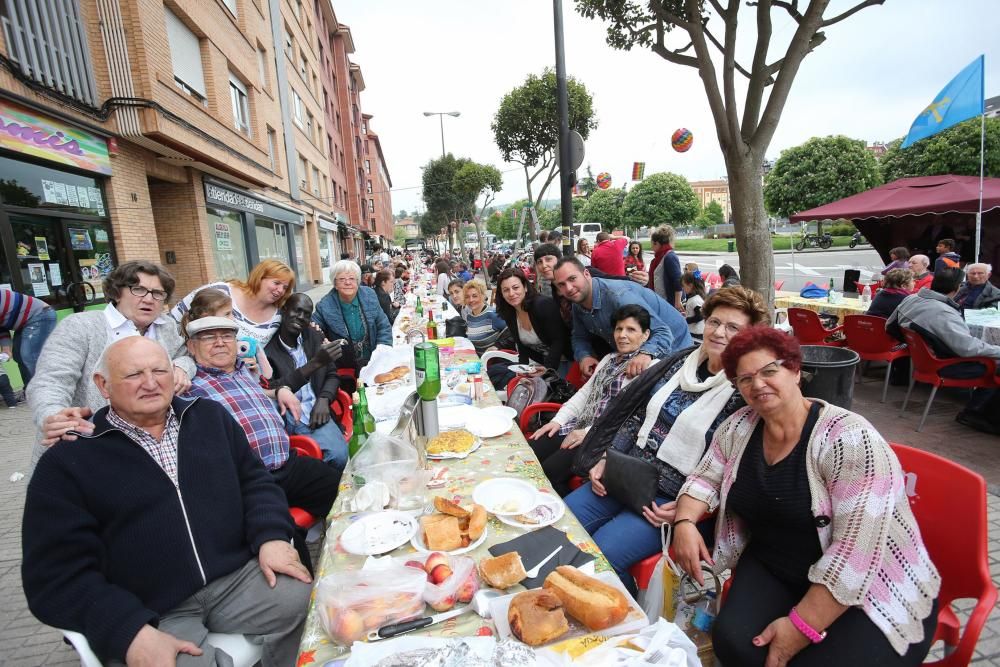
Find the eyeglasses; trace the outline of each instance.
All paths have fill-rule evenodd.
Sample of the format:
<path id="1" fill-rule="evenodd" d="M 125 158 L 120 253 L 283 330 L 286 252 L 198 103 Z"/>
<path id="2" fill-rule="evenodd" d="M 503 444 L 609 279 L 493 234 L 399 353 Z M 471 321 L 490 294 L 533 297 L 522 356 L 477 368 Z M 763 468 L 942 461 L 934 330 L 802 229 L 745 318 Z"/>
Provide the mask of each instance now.
<path id="1" fill-rule="evenodd" d="M 334 282 L 338 284 L 353 284 L 357 282 L 356 278 L 352 276 L 348 276 L 346 277 L 340 277 L 336 278 Z"/>
<path id="2" fill-rule="evenodd" d="M 143 298 L 147 295 L 151 295 L 154 300 L 161 301 L 166 300 L 168 293 L 163 290 L 152 290 L 140 285 L 130 286 L 129 291 L 136 297 Z"/>
<path id="3" fill-rule="evenodd" d="M 776 376 L 780 368 L 786 361 L 782 359 L 778 359 L 765 365 L 761 368 L 754 372 L 737 376 L 732 380 L 732 384 L 738 389 L 743 390 L 750 388 L 753 384 L 755 378 L 759 375 L 765 380 L 771 379 Z"/>
<path id="4" fill-rule="evenodd" d="M 235 332 L 228 331 L 220 333 L 205 332 L 194 335 L 193 338 L 201 342 L 213 342 L 220 341 L 226 343 L 234 342 L 237 337 Z"/>
<path id="5" fill-rule="evenodd" d="M 737 334 L 742 330 L 741 326 L 731 323 L 725 323 L 717 318 L 711 317 L 705 321 L 706 328 L 717 329 L 724 326 L 725 328 L 725 333 L 729 336 L 733 336 Z"/>

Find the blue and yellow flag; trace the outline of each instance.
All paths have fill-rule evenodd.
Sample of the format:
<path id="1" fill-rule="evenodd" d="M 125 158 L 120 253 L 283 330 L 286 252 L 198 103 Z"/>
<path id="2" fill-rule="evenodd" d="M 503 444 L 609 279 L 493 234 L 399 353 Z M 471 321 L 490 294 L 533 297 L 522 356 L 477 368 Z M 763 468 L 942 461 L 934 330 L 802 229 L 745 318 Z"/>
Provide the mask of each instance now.
<path id="1" fill-rule="evenodd" d="M 934 99 L 915 119 L 901 147 L 906 148 L 916 142 L 968 119 L 982 114 L 984 110 L 984 56 L 981 55 L 966 67 L 948 83 Z"/>

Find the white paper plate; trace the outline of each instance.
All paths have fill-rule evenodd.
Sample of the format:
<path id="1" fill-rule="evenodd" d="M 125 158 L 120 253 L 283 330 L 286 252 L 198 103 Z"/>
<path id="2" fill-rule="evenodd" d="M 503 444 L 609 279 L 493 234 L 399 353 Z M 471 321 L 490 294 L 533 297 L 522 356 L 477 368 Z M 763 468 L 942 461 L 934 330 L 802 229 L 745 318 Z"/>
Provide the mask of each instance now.
<path id="1" fill-rule="evenodd" d="M 472 448 L 464 453 L 448 452 L 437 454 L 426 453 L 426 458 L 430 460 L 465 459 L 482 446 L 482 442 L 478 437 L 474 439 L 474 441 Z"/>
<path id="2" fill-rule="evenodd" d="M 503 477 L 491 479 L 485 481 L 476 486 L 473 492 L 473 500 L 487 509 L 487 511 L 497 516 L 512 516 L 529 512 L 538 505 L 538 490 L 532 485 L 520 479 Z"/>
<path id="3" fill-rule="evenodd" d="M 484 543 L 488 533 L 488 524 L 484 529 L 482 535 L 468 546 L 454 550 L 440 552 L 452 555 L 459 555 L 464 554 L 475 549 L 479 546 Z M 433 553 L 434 550 L 427 548 L 423 540 L 423 535 L 421 530 L 419 530 L 419 521 L 417 521 L 418 525 L 418 529 L 410 539 L 410 544 L 418 551 L 422 553 Z"/>
<path id="4" fill-rule="evenodd" d="M 554 524 L 565 515 L 565 503 L 558 497 L 543 493 L 538 493 L 538 505 L 532 510 L 526 514 L 540 521 L 536 523 L 527 523 L 516 520 L 516 516 L 496 516 L 502 522 L 513 527 L 530 531 Z"/>
<path id="5" fill-rule="evenodd" d="M 508 365 L 508 370 L 517 374 L 530 374 L 534 372 L 538 367 L 533 365 L 527 364 L 514 364 L 509 366 Z"/>
<path id="6" fill-rule="evenodd" d="M 599 573 L 595 578 L 622 591 L 630 603 L 630 609 L 624 620 L 618 625 L 599 631 L 591 631 L 573 618 L 567 612 L 566 617 L 570 628 L 567 633 L 543 646 L 548 646 L 568 640 L 593 634 L 608 637 L 635 632 L 644 628 L 649 624 L 648 618 L 641 608 L 626 590 L 614 572 Z M 508 617 L 508 610 L 515 593 L 490 600 L 489 606 L 496 629 L 496 636 L 498 641 L 513 636 L 509 626 Z"/>
<path id="7" fill-rule="evenodd" d="M 496 415 L 502 418 L 507 419 L 512 421 L 516 419 L 517 415 L 517 411 L 512 408 L 505 406 L 490 406 L 492 407 L 481 408 L 481 411 L 487 413 Z"/>
<path id="8" fill-rule="evenodd" d="M 389 552 L 403 545 L 418 532 L 418 523 L 411 515 L 395 510 L 385 510 L 366 515 L 354 522 L 341 534 L 340 543 L 347 552 L 358 555 L 375 555 Z"/>
<path id="9" fill-rule="evenodd" d="M 498 437 L 503 435 L 510 431 L 513 425 L 511 419 L 505 419 L 495 414 L 486 412 L 482 410 L 474 410 L 466 424 L 466 429 L 475 435 L 481 438 L 489 438 Z"/>

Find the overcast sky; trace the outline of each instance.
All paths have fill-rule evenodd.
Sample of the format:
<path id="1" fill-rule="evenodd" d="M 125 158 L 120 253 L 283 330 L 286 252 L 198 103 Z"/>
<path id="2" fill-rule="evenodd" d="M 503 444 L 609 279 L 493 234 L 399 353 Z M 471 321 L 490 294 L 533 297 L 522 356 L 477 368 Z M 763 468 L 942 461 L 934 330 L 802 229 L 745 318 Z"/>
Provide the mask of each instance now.
<path id="1" fill-rule="evenodd" d="M 367 88 L 362 94 L 363 111 L 373 114 L 372 129 L 379 134 L 393 183 L 392 210 L 421 208 L 421 167 L 442 152 L 438 117 L 424 118 L 423 111 L 461 111 L 461 117 L 443 119 L 447 152 L 497 166 L 504 174 L 504 189 L 496 201 L 506 204 L 526 195 L 523 173 L 519 165 L 503 163 L 489 127 L 502 96 L 547 65 L 554 67 L 552 2 L 538 0 L 334 0 L 337 19 L 351 27 L 356 47 L 352 60 L 361 66 Z M 887 141 L 904 135 L 915 117 L 953 76 L 980 54 L 986 54 L 986 97 L 1000 95 L 1000 13 L 997 0 L 887 0 L 884 6 L 870 7 L 826 31 L 828 40 L 803 61 L 767 155 L 771 158 L 813 136 L 841 134 L 869 141 Z M 632 162 L 646 161 L 646 174 L 670 170 L 693 180 L 723 177 L 725 169 L 703 88 L 695 70 L 669 63 L 647 50 L 615 51 L 605 43 L 605 25 L 578 16 L 572 0 L 563 0 L 567 72 L 582 81 L 592 93 L 599 125 L 586 142 L 586 160 L 595 172 L 610 171 L 615 188 L 630 179 Z M 776 59 L 795 30 L 793 20 L 776 9 L 770 61 Z M 690 151 L 681 155 L 670 148 L 670 135 L 679 127 L 691 129 L 695 139 Z M 740 52 L 749 57 L 755 36 L 750 10 L 743 8 Z M 833 0 L 828 17 L 854 4 L 857 0 Z M 557 197 L 557 187 L 551 187 L 545 197 Z"/>

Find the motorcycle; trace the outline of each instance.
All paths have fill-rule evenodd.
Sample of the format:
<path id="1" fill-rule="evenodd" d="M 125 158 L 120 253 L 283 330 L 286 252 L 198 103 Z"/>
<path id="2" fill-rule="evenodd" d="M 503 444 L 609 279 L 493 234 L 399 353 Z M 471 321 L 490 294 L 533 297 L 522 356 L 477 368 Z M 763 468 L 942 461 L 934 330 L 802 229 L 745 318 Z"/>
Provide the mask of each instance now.
<path id="1" fill-rule="evenodd" d="M 861 244 L 868 244 L 868 242 L 865 238 L 860 231 L 856 231 L 853 235 L 848 247 L 853 248 Z"/>
<path id="2" fill-rule="evenodd" d="M 795 250 L 800 251 L 807 247 L 827 249 L 831 247 L 833 243 L 833 238 L 828 232 L 824 232 L 822 235 L 810 232 L 805 234 L 795 245 Z"/>

